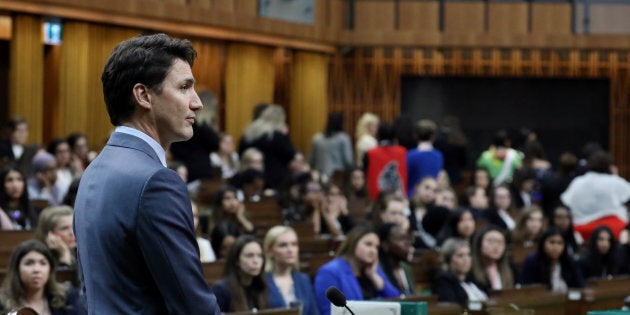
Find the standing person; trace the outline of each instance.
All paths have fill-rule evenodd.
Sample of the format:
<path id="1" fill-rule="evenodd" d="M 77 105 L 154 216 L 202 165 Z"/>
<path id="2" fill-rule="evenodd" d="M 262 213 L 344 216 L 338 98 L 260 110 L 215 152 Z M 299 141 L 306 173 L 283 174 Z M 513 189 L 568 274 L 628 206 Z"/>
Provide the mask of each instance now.
<path id="1" fill-rule="evenodd" d="M 320 313 L 309 276 L 298 271 L 299 265 L 299 248 L 297 235 L 294 229 L 288 226 L 279 225 L 270 229 L 265 236 L 264 243 L 264 248 L 267 264 L 265 265 L 269 296 L 269 306 L 273 308 L 284 308 L 292 306 L 300 306 L 302 315 L 319 315 Z"/>
<path id="2" fill-rule="evenodd" d="M 583 175 L 575 178 L 561 196 L 562 202 L 570 208 L 575 225 L 575 230 L 580 233 L 584 240 L 590 239 L 592 232 L 600 225 L 609 226 L 616 238 L 628 223 L 628 204 L 630 204 L 630 183 L 613 172 L 615 169 L 611 155 L 604 151 L 597 151 L 588 158 L 588 171 Z"/>
<path id="3" fill-rule="evenodd" d="M 260 116 L 248 126 L 243 135 L 239 144 L 239 154 L 243 154 L 245 150 L 252 147 L 262 151 L 264 158 L 264 169 L 266 188 L 276 190 L 280 188 L 283 183 L 288 180 L 290 176 L 289 165 L 296 155 L 296 151 L 289 137 L 285 111 L 281 106 L 273 104 L 269 104 L 263 111 Z"/>
<path id="4" fill-rule="evenodd" d="M 408 151 L 406 159 L 407 163 L 407 175 L 408 179 L 407 188 L 408 196 L 412 196 L 416 184 L 426 177 L 431 177 L 437 179 L 439 172 L 443 169 L 444 163 L 444 159 L 442 153 L 438 150 L 434 148 L 433 144 L 437 127 L 433 121 L 429 120 L 420 120 L 416 126 L 416 133 L 419 140 L 417 147 Z"/>
<path id="5" fill-rule="evenodd" d="M 356 152 L 355 157 L 357 166 L 362 168 L 363 164 L 364 156 L 368 150 L 377 146 L 378 142 L 376 136 L 379 125 L 379 117 L 372 113 L 364 113 L 360 118 L 356 126 L 356 133 L 355 131 L 356 143 L 355 148 Z"/>
<path id="6" fill-rule="evenodd" d="M 213 171 L 210 158 L 210 154 L 218 149 L 220 141 L 219 136 L 215 128 L 214 123 L 216 115 L 217 99 L 213 92 L 207 90 L 198 94 L 204 107 L 196 114 L 195 122 L 193 125 L 193 136 L 190 140 L 175 143 L 170 147 L 170 151 L 175 159 L 181 161 L 185 164 L 189 171 L 188 181 L 191 182 L 201 179 L 214 177 Z"/>
<path id="7" fill-rule="evenodd" d="M 194 87 L 195 80 L 190 69 L 197 54 L 189 41 L 173 39 L 164 34 L 155 34 L 126 40 L 118 45 L 107 60 L 101 79 L 110 121 L 116 128 L 103 150 L 86 170 L 82 178 L 75 204 L 74 229 L 78 245 L 78 259 L 90 314 L 220 314 L 216 300 L 204 278 L 194 231 L 191 204 L 185 185 L 177 174 L 166 167 L 165 151 L 171 143 L 191 139 L 196 111 L 203 107 Z"/>
<path id="8" fill-rule="evenodd" d="M 515 170 L 521 166 L 522 162 L 521 154 L 517 151 L 511 148 L 511 143 L 505 130 L 498 131 L 494 137 L 493 142 L 489 149 L 483 152 L 477 161 L 477 167 L 487 169 L 492 180 L 493 186 L 497 186 L 510 183 Z"/>
<path id="9" fill-rule="evenodd" d="M 404 191 L 407 186 L 407 163 L 406 159 L 407 153 L 405 148 L 395 143 L 393 125 L 390 123 L 381 123 L 378 127 L 378 146 L 371 149 L 366 152 L 363 160 L 363 166 L 366 174 L 368 185 L 368 192 L 371 200 L 376 200 L 380 192 L 385 191 L 385 192 Z"/>
<path id="10" fill-rule="evenodd" d="M 349 136 L 343 130 L 343 114 L 340 112 L 333 112 L 329 114 L 327 124 L 324 133 L 317 133 L 312 140 L 309 162 L 313 168 L 329 179 L 335 171 L 345 171 L 350 170 L 353 166 L 352 146 Z"/>

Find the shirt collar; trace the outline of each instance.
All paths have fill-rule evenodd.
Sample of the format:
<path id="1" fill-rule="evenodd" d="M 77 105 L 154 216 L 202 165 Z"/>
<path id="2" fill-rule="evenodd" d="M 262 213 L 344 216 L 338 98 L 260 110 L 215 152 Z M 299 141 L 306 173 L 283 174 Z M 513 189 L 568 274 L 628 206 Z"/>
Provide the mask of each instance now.
<path id="1" fill-rule="evenodd" d="M 115 128 L 115 132 L 125 133 L 130 135 L 135 136 L 141 139 L 151 146 L 151 147 L 155 152 L 160 160 L 161 164 L 165 167 L 167 167 L 165 150 L 161 146 L 159 143 L 149 136 L 141 131 L 130 127 L 124 126 L 119 126 Z"/>

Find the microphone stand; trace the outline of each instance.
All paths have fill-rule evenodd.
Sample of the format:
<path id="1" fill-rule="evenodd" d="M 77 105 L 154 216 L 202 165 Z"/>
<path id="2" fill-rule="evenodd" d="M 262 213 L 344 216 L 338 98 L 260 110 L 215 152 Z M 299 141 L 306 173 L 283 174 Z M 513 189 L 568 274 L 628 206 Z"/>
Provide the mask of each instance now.
<path id="1" fill-rule="evenodd" d="M 349 311 L 351 315 L 355 315 L 351 309 L 346 305 L 343 306 Z"/>

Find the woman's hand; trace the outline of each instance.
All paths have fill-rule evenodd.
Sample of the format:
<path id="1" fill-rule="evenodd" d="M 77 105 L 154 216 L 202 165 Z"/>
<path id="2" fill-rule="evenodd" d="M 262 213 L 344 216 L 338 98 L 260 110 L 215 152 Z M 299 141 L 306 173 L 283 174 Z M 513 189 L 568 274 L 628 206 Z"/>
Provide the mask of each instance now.
<path id="1" fill-rule="evenodd" d="M 366 275 L 373 283 L 377 291 L 382 291 L 384 287 L 384 281 L 382 277 L 378 274 L 378 258 L 377 258 L 370 264 L 366 265 L 364 271 Z"/>
<path id="2" fill-rule="evenodd" d="M 68 265 L 73 265 L 74 259 L 71 249 L 67 245 L 60 237 L 56 235 L 51 231 L 47 234 L 46 243 L 49 248 L 59 253 L 59 262 Z"/>

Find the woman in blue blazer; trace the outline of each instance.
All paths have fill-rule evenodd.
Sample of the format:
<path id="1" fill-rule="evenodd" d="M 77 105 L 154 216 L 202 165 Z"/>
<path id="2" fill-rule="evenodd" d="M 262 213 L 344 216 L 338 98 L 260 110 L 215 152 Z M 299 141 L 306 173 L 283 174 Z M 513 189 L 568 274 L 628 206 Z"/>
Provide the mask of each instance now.
<path id="1" fill-rule="evenodd" d="M 325 294 L 328 287 L 334 286 L 343 292 L 348 300 L 367 300 L 379 298 L 387 298 L 400 297 L 400 292 L 388 279 L 379 266 L 378 255 L 379 239 L 377 235 L 370 227 L 358 226 L 348 233 L 347 237 L 338 250 L 338 257 L 321 267 L 316 274 L 314 286 L 319 308 L 322 315 L 330 315 L 330 303 Z"/>
<path id="2" fill-rule="evenodd" d="M 298 258 L 299 254 L 298 238 L 294 229 L 288 226 L 279 225 L 270 229 L 267 233 L 264 240 L 264 249 L 267 256 L 265 269 L 269 295 L 269 307 L 275 308 L 290 307 L 300 307 L 302 310 L 301 315 L 320 315 L 310 279 L 306 274 L 297 271 L 299 264 Z"/>

